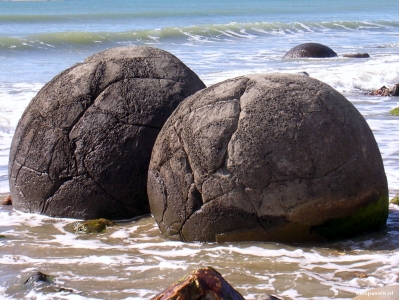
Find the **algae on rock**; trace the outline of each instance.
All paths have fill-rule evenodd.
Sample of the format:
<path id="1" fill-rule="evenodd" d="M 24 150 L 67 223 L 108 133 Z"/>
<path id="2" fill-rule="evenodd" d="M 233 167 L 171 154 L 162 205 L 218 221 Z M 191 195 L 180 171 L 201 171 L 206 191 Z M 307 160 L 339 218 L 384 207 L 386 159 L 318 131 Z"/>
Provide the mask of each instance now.
<path id="1" fill-rule="evenodd" d="M 107 227 L 116 225 L 116 224 L 109 220 L 102 218 L 99 219 L 89 220 L 82 222 L 77 222 L 74 227 L 75 233 L 76 234 L 82 233 L 86 234 L 95 233 L 100 233 L 104 231 Z"/>
<path id="2" fill-rule="evenodd" d="M 388 217 L 389 210 L 388 205 L 388 195 L 383 193 L 378 200 L 360 208 L 355 214 L 338 219 L 328 221 L 323 224 L 313 228 L 314 231 L 332 240 L 336 239 L 349 237 L 354 234 L 360 234 L 369 231 L 371 231 L 376 228 L 380 228 L 384 226 Z M 348 236 L 344 236 L 346 231 Z M 368 227 L 364 225 L 368 223 Z M 366 220 L 370 220 L 367 223 Z"/>
<path id="3" fill-rule="evenodd" d="M 395 116 L 399 116 L 399 107 L 397 107 L 389 111 L 390 114 Z"/>
<path id="4" fill-rule="evenodd" d="M 397 205 L 399 205 L 399 194 L 398 194 L 390 200 L 390 203 Z"/>

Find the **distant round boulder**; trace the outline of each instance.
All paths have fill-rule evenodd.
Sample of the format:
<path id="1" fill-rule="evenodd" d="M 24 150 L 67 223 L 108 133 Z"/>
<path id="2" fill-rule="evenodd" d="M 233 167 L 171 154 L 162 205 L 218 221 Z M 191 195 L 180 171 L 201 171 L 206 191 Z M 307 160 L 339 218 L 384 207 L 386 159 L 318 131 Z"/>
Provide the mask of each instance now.
<path id="1" fill-rule="evenodd" d="M 205 87 L 197 75 L 172 54 L 159 49 L 148 47 L 120 47 L 106 50 L 88 57 L 83 63 L 79 63 L 61 73 L 43 87 L 27 107 L 16 129 L 10 150 L 9 175 L 11 194 L 15 209 L 25 212 L 39 213 L 55 217 L 64 217 L 88 219 L 104 218 L 111 219 L 127 219 L 150 212 L 146 190 L 146 180 L 151 151 L 157 135 L 166 120 L 181 101 L 188 96 Z"/>
<path id="2" fill-rule="evenodd" d="M 320 58 L 337 57 L 338 55 L 330 48 L 324 45 L 317 43 L 305 43 L 297 46 L 288 51 L 283 57 L 283 59 L 296 58 Z"/>
<path id="3" fill-rule="evenodd" d="M 323 241 L 348 237 L 371 230 L 376 230 L 385 224 L 388 213 L 388 187 L 381 156 L 372 132 L 364 119 L 356 109 L 346 98 L 329 86 L 311 77 L 293 74 L 268 74 L 243 76 L 221 82 L 198 92 L 183 101 L 164 125 L 154 145 L 148 176 L 148 192 L 151 211 L 162 233 L 170 239 L 189 241 L 214 242 L 251 240 L 289 242 Z"/>

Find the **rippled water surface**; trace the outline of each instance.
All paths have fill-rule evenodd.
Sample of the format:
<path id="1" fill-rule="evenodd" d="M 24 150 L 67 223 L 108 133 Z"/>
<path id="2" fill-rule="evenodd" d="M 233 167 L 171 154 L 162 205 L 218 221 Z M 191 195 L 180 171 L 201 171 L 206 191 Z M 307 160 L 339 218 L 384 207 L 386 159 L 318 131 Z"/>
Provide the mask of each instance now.
<path id="1" fill-rule="evenodd" d="M 11 295 L 15 298 L 30 297 L 69 299 L 146 299 L 156 294 L 190 271 L 202 266 L 212 266 L 217 270 L 247 299 L 253 299 L 265 293 L 277 294 L 288 299 L 327 299 L 352 298 L 358 292 L 371 287 L 398 283 L 399 269 L 399 209 L 391 207 L 387 228 L 380 232 L 366 235 L 351 240 L 317 245 L 289 245 L 274 243 L 253 243 L 191 244 L 167 241 L 161 236 L 154 221 L 150 216 L 109 227 L 104 234 L 75 235 L 73 227 L 76 220 L 51 218 L 15 212 L 9 207 L 2 206 L 0 210 L 0 224 L 5 236 L 0 243 L 0 265 L 8 271 L 2 270 L 2 296 Z M 36 270 L 55 276 L 52 286 L 69 290 L 57 293 L 45 285 L 34 288 L 22 285 Z"/>

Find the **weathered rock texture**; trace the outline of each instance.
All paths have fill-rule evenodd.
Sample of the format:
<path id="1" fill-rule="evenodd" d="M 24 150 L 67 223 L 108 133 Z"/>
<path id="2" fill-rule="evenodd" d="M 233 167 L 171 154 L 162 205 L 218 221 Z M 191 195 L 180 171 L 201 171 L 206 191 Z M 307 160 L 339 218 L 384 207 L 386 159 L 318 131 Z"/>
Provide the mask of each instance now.
<path id="1" fill-rule="evenodd" d="M 347 54 L 343 54 L 342 56 L 344 57 L 351 58 L 370 58 L 370 55 L 367 53 L 351 53 Z"/>
<path id="2" fill-rule="evenodd" d="M 394 87 L 388 88 L 384 86 L 376 90 L 371 91 L 367 93 L 368 95 L 381 96 L 399 96 L 399 83 L 398 83 L 393 86 Z"/>
<path id="3" fill-rule="evenodd" d="M 336 91 L 324 83 L 306 76 L 282 74 L 244 76 L 225 81 L 198 92 L 184 101 L 166 122 L 155 143 L 149 169 L 148 189 L 151 211 L 163 234 L 172 239 L 187 241 L 212 241 L 258 240 L 288 242 L 321 241 L 352 236 L 362 232 L 379 228 L 385 224 L 388 212 L 388 196 L 387 183 L 380 153 L 373 135 L 365 120 L 349 101 Z"/>
<path id="4" fill-rule="evenodd" d="M 225 299 L 236 300 L 244 300 L 241 294 L 234 289 L 217 271 L 210 267 L 196 269 L 179 281 L 169 287 L 159 294 L 150 299 L 153 300 L 166 300 L 170 299 L 189 300 L 221 300 Z"/>
<path id="5" fill-rule="evenodd" d="M 337 57 L 337 54 L 330 48 L 324 45 L 317 43 L 305 43 L 297 46 L 288 51 L 283 57 L 283 59 L 296 58 L 318 58 Z"/>
<path id="6" fill-rule="evenodd" d="M 62 72 L 42 88 L 26 109 L 18 125 L 11 145 L 9 166 L 10 188 L 15 209 L 26 212 L 39 213 L 56 217 L 125 219 L 149 213 L 146 185 L 147 172 L 153 144 L 163 124 L 176 107 L 184 98 L 205 87 L 201 80 L 186 66 L 174 56 L 163 50 L 147 47 L 122 47 L 107 50 L 96 54 Z"/>

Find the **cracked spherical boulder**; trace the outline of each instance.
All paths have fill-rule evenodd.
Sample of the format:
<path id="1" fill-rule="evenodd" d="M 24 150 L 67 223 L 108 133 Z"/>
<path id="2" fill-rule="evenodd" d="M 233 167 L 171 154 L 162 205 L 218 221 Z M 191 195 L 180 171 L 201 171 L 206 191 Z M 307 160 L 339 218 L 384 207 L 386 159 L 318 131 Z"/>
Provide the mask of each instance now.
<path id="1" fill-rule="evenodd" d="M 189 241 L 214 242 L 251 240 L 289 242 L 322 241 L 350 237 L 357 234 L 378 229 L 385 224 L 388 213 L 388 188 L 380 153 L 373 135 L 365 120 L 347 99 L 328 85 L 306 76 L 287 74 L 269 74 L 244 76 L 224 81 L 198 92 L 181 103 L 162 128 L 154 146 L 148 174 L 148 194 L 152 213 L 162 233 L 170 239 Z"/>
<path id="2" fill-rule="evenodd" d="M 20 211 L 43 214 L 56 217 L 67 217 L 89 219 L 103 218 L 112 219 L 127 219 L 150 212 L 146 190 L 148 166 L 154 141 L 163 124 L 181 101 L 188 96 L 205 87 L 197 75 L 172 54 L 159 49 L 148 47 L 121 47 L 107 50 L 94 55 L 64 71 L 44 86 L 28 106 L 18 124 L 11 146 L 9 168 L 10 187 L 14 208 Z"/>
<path id="3" fill-rule="evenodd" d="M 320 58 L 337 57 L 338 55 L 330 48 L 329 47 L 322 44 L 316 43 L 305 43 L 297 46 L 288 51 L 283 57 L 283 59 L 296 58 Z"/>

